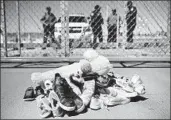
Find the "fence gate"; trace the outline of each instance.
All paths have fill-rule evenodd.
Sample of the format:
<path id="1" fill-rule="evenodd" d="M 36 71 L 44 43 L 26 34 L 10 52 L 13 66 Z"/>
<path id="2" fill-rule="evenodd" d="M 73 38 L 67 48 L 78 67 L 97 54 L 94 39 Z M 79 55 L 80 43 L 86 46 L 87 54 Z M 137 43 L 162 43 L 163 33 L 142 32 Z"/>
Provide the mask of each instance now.
<path id="1" fill-rule="evenodd" d="M 150 58 L 154 60 L 163 59 L 170 61 L 170 1 L 132 1 L 132 7 L 128 9 L 130 5 L 125 1 L 1 1 L 1 57 L 4 58 L 12 58 L 11 57 L 24 59 L 25 58 L 63 58 L 68 58 L 81 57 L 84 51 L 89 48 L 94 48 L 100 53 L 114 60 L 120 58 L 120 60 L 128 60 L 128 58 L 139 60 L 137 59 L 144 60 Z M 45 13 L 48 6 L 51 7 L 51 11 L 56 17 L 56 21 L 54 29 L 54 35 L 50 36 L 46 36 L 48 42 L 43 44 L 44 32 L 43 26 L 40 20 Z M 52 42 L 52 38 L 53 36 L 56 42 Z M 42 48 L 46 45 L 46 49 Z M 132 17 L 128 17 L 134 14 Z M 98 8 L 100 8 L 98 13 Z"/>

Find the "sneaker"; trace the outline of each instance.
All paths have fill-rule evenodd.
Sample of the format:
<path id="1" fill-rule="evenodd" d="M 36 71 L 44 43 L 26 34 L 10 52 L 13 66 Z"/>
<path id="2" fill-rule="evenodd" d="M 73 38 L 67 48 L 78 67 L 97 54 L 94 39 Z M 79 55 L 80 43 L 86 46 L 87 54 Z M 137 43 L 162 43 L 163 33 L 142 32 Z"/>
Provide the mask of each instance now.
<path id="1" fill-rule="evenodd" d="M 36 96 L 37 106 L 40 107 L 42 103 L 42 105 L 45 107 L 47 108 L 45 109 L 51 110 L 51 109 L 50 105 L 51 107 L 49 99 L 45 96 L 44 91 L 41 87 L 42 86 L 37 86 L 35 90 L 36 92 Z"/>
<path id="2" fill-rule="evenodd" d="M 51 104 L 52 109 L 53 117 L 62 117 L 64 114 L 64 110 L 59 106 L 59 102 L 58 104 L 59 99 L 56 93 L 52 90 L 49 92 L 49 100 Z"/>
<path id="3" fill-rule="evenodd" d="M 35 100 L 34 88 L 32 87 L 28 87 L 25 92 L 23 99 L 26 101 L 30 101 Z"/>
<path id="4" fill-rule="evenodd" d="M 100 96 L 99 95 L 95 95 L 91 98 L 90 105 L 90 109 L 94 110 L 98 110 L 102 108 L 102 101 L 100 100 Z"/>
<path id="5" fill-rule="evenodd" d="M 134 90 L 132 84 L 131 85 L 129 79 L 125 78 L 126 77 L 122 77 L 120 78 L 114 79 L 116 80 L 116 84 L 121 87 L 122 87 L 122 89 L 128 92 L 134 92 Z"/>
<path id="6" fill-rule="evenodd" d="M 128 98 L 135 97 L 138 95 L 137 92 L 133 91 L 134 92 L 128 92 L 121 88 L 122 87 L 117 87 L 115 86 L 114 85 L 113 90 L 115 90 L 119 96 L 123 96 Z"/>
<path id="7" fill-rule="evenodd" d="M 134 87 L 135 86 L 140 84 L 144 84 L 143 83 L 141 79 L 140 76 L 135 74 L 134 76 L 133 74 L 133 78 L 132 76 L 131 81 Z"/>
<path id="8" fill-rule="evenodd" d="M 46 118 L 47 117 L 51 114 L 52 110 L 50 103 L 47 97 L 45 96 L 44 91 L 41 87 L 42 86 L 37 86 L 35 90 L 36 92 L 36 98 L 37 106 L 39 109 L 39 113 L 42 118 Z"/>
<path id="9" fill-rule="evenodd" d="M 132 80 L 131 78 L 131 82 L 134 88 L 134 92 L 135 90 L 138 94 L 139 95 L 144 95 L 145 93 L 145 86 L 143 85 L 143 81 L 141 79 L 139 75 L 133 75 Z"/>
<path id="10" fill-rule="evenodd" d="M 143 85 L 139 85 L 134 88 L 135 92 L 137 92 L 138 95 L 144 95 L 146 93 L 145 88 L 145 86 Z"/>
<path id="11" fill-rule="evenodd" d="M 82 112 L 85 108 L 85 106 L 82 99 L 75 93 L 74 92 L 72 89 L 71 91 L 73 95 L 73 97 L 72 97 L 75 103 L 76 107 L 75 111 L 77 112 L 75 113 L 79 113 Z"/>
<path id="12" fill-rule="evenodd" d="M 114 87 L 108 87 L 107 89 L 109 90 L 109 94 L 101 94 L 100 98 L 104 101 L 104 104 L 108 106 L 112 106 L 116 105 L 125 104 L 131 101 L 130 100 L 130 99 L 126 97 L 122 96 L 119 95 L 115 89 L 112 88 Z"/>
<path id="13" fill-rule="evenodd" d="M 58 101 L 61 108 L 62 108 L 67 111 L 74 111 L 76 106 L 75 105 L 75 104 L 72 97 L 72 93 L 71 91 L 72 89 L 67 82 L 66 79 L 62 78 L 58 72 L 56 75 L 55 73 L 55 83 L 54 90 L 57 95 L 59 99 L 59 101 Z"/>
<path id="14" fill-rule="evenodd" d="M 64 111 L 60 106 L 58 103 L 55 110 L 54 108 L 52 111 L 54 117 L 63 117 L 65 112 Z"/>
<path id="15" fill-rule="evenodd" d="M 44 91 L 42 87 L 41 86 L 37 86 L 35 89 L 36 95 L 35 93 L 35 97 L 37 97 L 41 95 L 42 96 L 44 96 Z"/>
<path id="16" fill-rule="evenodd" d="M 100 97 L 101 101 L 102 99 L 105 106 L 113 106 L 118 105 L 125 104 L 130 102 L 130 99 L 125 97 L 121 96 L 118 95 L 114 97 L 114 96 L 109 95 L 105 94 L 101 94 Z"/>
<path id="17" fill-rule="evenodd" d="M 46 97 L 44 96 L 39 95 L 36 99 L 37 105 L 37 106 L 39 109 L 39 113 L 42 118 L 46 118 L 47 117 L 52 113 L 52 109 L 50 103 Z"/>

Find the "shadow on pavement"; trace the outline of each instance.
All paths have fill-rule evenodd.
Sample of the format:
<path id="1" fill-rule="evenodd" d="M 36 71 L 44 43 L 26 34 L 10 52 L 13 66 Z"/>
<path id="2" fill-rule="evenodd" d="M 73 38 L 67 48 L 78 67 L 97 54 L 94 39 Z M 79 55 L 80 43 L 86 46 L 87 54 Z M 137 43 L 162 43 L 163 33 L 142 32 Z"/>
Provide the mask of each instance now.
<path id="1" fill-rule="evenodd" d="M 131 102 L 133 102 L 144 101 L 148 99 L 148 98 L 141 96 L 138 96 L 131 98 Z"/>

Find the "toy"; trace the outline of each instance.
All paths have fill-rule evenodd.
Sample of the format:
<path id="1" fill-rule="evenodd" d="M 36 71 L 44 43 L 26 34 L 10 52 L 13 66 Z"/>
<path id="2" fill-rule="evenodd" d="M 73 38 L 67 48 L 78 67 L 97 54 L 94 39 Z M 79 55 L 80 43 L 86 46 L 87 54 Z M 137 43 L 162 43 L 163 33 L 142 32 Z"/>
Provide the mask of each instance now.
<path id="1" fill-rule="evenodd" d="M 87 50 L 83 55 L 84 59 L 88 60 L 90 63 L 92 68 L 92 72 L 95 72 L 99 74 L 99 75 L 103 75 L 107 74 L 112 67 L 112 64 L 111 66 L 109 59 L 104 56 L 98 54 L 95 50 L 91 49 Z"/>

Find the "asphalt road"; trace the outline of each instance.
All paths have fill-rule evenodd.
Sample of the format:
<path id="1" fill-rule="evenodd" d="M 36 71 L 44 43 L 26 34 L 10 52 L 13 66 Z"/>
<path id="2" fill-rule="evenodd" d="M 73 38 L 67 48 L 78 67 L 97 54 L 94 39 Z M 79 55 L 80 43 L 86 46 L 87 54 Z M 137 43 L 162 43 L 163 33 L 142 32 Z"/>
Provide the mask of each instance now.
<path id="1" fill-rule="evenodd" d="M 70 117 L 66 115 L 62 118 L 67 119 L 169 119 L 170 117 L 170 68 L 116 68 L 113 70 L 117 73 L 130 77 L 134 74 L 139 74 L 142 78 L 146 87 L 146 92 L 147 92 L 144 96 L 137 99 L 130 103 L 125 105 L 121 105 L 109 108 L 109 110 L 105 109 L 101 109 L 97 111 L 95 111 L 88 109 L 88 111 L 84 113 Z M 37 72 L 41 71 L 41 72 L 49 70 L 54 68 L 2 68 L 1 71 L 1 119 L 39 119 L 40 117 L 38 113 L 38 109 L 36 106 L 36 101 L 30 102 L 24 102 L 22 98 L 23 98 L 24 94 L 26 88 L 32 85 L 30 78 L 31 72 Z"/>

